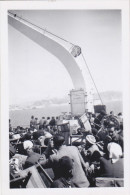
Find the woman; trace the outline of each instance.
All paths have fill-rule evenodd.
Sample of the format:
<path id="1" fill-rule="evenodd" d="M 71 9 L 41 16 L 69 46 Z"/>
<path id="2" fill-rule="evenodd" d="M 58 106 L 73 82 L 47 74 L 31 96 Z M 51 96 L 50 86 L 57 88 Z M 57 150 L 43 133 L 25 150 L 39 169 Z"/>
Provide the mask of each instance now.
<path id="1" fill-rule="evenodd" d="M 122 149 L 120 145 L 116 143 L 112 142 L 108 144 L 107 148 L 108 152 L 108 155 L 101 158 L 100 161 L 100 176 L 103 177 L 121 178 L 125 177 L 124 176 L 123 166 Z"/>

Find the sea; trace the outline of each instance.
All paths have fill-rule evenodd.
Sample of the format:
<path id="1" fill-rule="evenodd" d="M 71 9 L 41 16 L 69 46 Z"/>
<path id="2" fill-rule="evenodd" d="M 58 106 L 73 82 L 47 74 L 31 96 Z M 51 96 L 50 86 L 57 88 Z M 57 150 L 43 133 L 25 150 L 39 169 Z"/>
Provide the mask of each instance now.
<path id="1" fill-rule="evenodd" d="M 15 127 L 20 126 L 26 128 L 24 127 L 29 127 L 30 122 L 31 118 L 32 114 L 33 116 L 38 118 L 38 122 L 42 117 L 50 117 L 50 119 L 53 115 L 55 117 L 63 114 L 61 113 L 63 112 L 67 112 L 69 115 L 70 110 L 70 106 L 68 105 L 62 105 L 58 106 L 59 105 L 55 106 L 49 106 L 42 108 L 29 109 L 17 110 L 11 110 L 10 109 L 9 116 L 11 120 L 11 124 L 14 129 Z"/>
<path id="2" fill-rule="evenodd" d="M 67 112 L 68 115 L 70 111 L 70 105 L 68 104 L 63 104 L 59 105 L 55 104 L 57 105 L 48 105 L 43 108 L 28 109 L 16 110 L 10 110 L 9 115 L 9 116 L 11 120 L 11 124 L 13 128 L 20 126 L 26 128 L 24 127 L 29 127 L 30 122 L 31 118 L 32 115 L 38 118 L 38 122 L 42 117 L 50 117 L 50 119 L 53 115 L 55 117 L 63 114 L 61 113 L 63 112 Z M 111 112 L 109 111 L 114 111 L 114 114 L 118 114 L 118 113 L 123 111 L 123 106 L 121 101 L 118 101 L 114 102 L 108 102 L 105 104 L 107 109 L 107 113 Z"/>

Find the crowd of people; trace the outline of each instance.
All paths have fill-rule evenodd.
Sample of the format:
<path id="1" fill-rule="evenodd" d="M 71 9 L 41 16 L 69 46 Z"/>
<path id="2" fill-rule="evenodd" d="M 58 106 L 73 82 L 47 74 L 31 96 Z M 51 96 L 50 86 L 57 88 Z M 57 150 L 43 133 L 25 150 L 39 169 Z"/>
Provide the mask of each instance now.
<path id="1" fill-rule="evenodd" d="M 12 179 L 12 175 L 18 175 L 20 171 L 21 171 L 37 164 L 39 164 L 44 169 L 51 169 L 50 177 L 52 178 L 51 188 L 65 188 L 76 187 L 80 188 L 91 187 L 96 187 L 96 178 L 102 177 L 105 178 L 117 178 L 124 179 L 124 170 L 123 161 L 124 157 L 123 153 L 124 149 L 123 138 L 123 118 L 122 113 L 115 115 L 112 111 L 107 115 L 105 111 L 101 111 L 97 116 L 91 113 L 85 113 L 88 119 L 91 126 L 91 131 L 84 128 L 84 126 L 79 119 L 80 128 L 78 128 L 76 135 L 80 138 L 72 142 L 71 146 L 69 140 L 67 145 L 65 143 L 64 130 L 58 128 L 58 123 L 59 119 L 54 117 L 45 119 L 45 117 L 43 117 L 39 120 L 33 116 L 31 117 L 30 124 L 30 128 L 23 128 L 19 127 L 13 131 L 9 122 L 10 140 L 10 172 L 11 174 L 10 179 Z M 17 134 L 21 135 L 19 136 L 17 143 L 11 136 Z M 25 156 L 24 160 L 19 158 Z M 67 126 L 67 131 L 69 130 L 69 126 Z M 68 136 L 68 141 L 70 138 L 70 136 Z M 78 120 L 78 116 L 76 119 Z"/>

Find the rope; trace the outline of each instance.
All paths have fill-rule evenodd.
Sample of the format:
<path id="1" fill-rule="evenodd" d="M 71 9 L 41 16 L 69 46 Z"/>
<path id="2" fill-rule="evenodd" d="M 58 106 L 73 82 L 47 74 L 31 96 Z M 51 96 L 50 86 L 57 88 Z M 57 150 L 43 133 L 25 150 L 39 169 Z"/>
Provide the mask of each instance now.
<path id="1" fill-rule="evenodd" d="M 83 59 L 85 63 L 91 78 L 93 82 L 98 95 L 101 101 L 102 105 L 104 105 L 101 97 L 98 90 L 94 80 L 91 73 L 86 61 L 84 56 L 82 52 L 81 54 Z"/>
<path id="2" fill-rule="evenodd" d="M 22 18 L 18 16 L 16 15 L 18 14 L 14 14 L 8 11 L 9 14 L 13 15 L 14 19 L 16 16 L 17 18 L 26 22 L 36 27 L 37 28 L 38 28 L 44 32 L 44 35 L 46 31 L 47 33 L 52 35 L 62 40 L 63 41 L 64 41 L 74 46 L 76 45 L 63 38 L 47 30 L 46 29 L 39 26 L 33 23 L 26 19 Z"/>

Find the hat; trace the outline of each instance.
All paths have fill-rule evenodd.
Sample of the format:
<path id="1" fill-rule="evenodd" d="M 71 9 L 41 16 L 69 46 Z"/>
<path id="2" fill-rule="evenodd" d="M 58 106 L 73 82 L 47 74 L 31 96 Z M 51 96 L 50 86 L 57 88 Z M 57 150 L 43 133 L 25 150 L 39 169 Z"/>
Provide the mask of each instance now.
<path id="1" fill-rule="evenodd" d="M 33 143 L 30 141 L 28 140 L 23 142 L 23 146 L 25 150 L 30 149 L 33 147 Z"/>
<path id="2" fill-rule="evenodd" d="M 86 139 L 90 144 L 95 144 L 96 142 L 96 140 L 94 136 L 92 135 L 88 135 L 87 134 Z"/>
<path id="3" fill-rule="evenodd" d="M 122 149 L 120 145 L 116 143 L 112 142 L 108 144 L 107 148 L 109 152 L 109 158 L 112 159 L 112 163 L 114 163 L 118 161 L 118 160 L 122 155 Z"/>
<path id="4" fill-rule="evenodd" d="M 72 169 L 73 167 L 73 159 L 72 159 L 67 156 L 63 156 L 59 161 L 59 165 L 63 170 L 68 171 Z"/>

